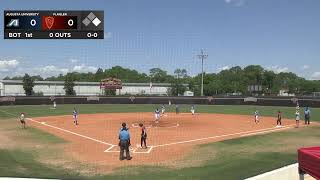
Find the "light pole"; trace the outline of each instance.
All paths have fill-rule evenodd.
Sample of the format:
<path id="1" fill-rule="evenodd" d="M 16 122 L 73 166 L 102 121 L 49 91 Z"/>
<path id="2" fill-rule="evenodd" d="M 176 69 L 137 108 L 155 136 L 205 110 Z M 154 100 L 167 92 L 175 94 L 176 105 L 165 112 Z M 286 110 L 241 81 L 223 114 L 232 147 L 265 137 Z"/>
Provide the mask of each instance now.
<path id="1" fill-rule="evenodd" d="M 203 96 L 203 77 L 204 73 L 203 68 L 203 64 L 204 58 L 205 60 L 208 56 L 206 53 L 205 55 L 202 49 L 201 52 L 198 56 L 199 59 L 201 59 L 202 68 L 202 72 L 201 85 L 201 96 Z"/>

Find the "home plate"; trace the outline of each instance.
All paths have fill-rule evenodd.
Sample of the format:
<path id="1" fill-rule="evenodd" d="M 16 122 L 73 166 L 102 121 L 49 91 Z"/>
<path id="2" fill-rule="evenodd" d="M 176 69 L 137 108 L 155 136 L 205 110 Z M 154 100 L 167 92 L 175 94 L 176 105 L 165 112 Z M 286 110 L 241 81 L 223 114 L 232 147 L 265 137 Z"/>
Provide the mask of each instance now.
<path id="1" fill-rule="evenodd" d="M 151 145 L 150 147 L 144 148 L 142 148 L 140 147 L 135 150 L 134 153 L 150 153 L 153 147 Z"/>
<path id="2" fill-rule="evenodd" d="M 105 152 L 120 152 L 120 147 L 118 146 L 113 146 L 104 151 Z M 130 146 L 129 150 L 132 152 L 136 151 L 135 150 L 135 148 L 131 148 Z"/>

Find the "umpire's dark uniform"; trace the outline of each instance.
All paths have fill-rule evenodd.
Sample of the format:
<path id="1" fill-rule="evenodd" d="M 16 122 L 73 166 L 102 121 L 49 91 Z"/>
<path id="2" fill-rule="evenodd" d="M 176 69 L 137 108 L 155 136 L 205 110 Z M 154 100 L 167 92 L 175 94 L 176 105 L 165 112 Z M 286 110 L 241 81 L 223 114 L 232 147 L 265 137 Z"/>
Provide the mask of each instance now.
<path id="1" fill-rule="evenodd" d="M 120 151 L 120 155 L 119 159 L 122 160 L 126 159 L 125 158 L 124 155 L 124 151 L 126 151 L 126 158 L 127 160 L 131 160 L 133 158 L 130 155 L 129 149 L 130 143 L 130 135 L 129 131 L 126 127 L 126 125 L 127 124 L 123 123 L 119 133 L 119 141 Z"/>

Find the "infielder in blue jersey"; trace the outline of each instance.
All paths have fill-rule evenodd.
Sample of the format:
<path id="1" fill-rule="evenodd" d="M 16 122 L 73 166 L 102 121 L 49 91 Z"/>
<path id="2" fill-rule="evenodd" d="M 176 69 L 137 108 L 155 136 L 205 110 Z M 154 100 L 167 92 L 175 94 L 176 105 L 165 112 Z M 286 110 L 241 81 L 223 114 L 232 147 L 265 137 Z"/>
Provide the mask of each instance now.
<path id="1" fill-rule="evenodd" d="M 160 110 L 157 108 L 155 111 L 155 122 L 158 123 L 160 119 Z"/>
<path id="2" fill-rule="evenodd" d="M 74 107 L 73 114 L 73 119 L 75 124 L 78 125 L 78 113 L 76 109 Z"/>

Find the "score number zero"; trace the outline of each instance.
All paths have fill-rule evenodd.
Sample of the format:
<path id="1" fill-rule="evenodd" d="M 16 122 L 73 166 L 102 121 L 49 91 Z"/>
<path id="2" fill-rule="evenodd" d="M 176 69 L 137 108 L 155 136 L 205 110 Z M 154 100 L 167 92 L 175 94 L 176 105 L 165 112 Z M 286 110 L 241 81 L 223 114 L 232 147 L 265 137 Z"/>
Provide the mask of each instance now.
<path id="1" fill-rule="evenodd" d="M 31 19 L 30 24 L 31 26 L 35 26 L 37 23 L 37 21 L 35 19 Z M 74 25 L 74 23 L 73 19 L 69 19 L 67 23 L 70 27 Z"/>

